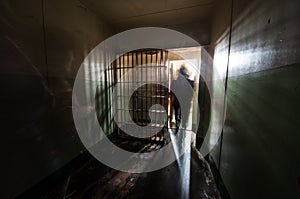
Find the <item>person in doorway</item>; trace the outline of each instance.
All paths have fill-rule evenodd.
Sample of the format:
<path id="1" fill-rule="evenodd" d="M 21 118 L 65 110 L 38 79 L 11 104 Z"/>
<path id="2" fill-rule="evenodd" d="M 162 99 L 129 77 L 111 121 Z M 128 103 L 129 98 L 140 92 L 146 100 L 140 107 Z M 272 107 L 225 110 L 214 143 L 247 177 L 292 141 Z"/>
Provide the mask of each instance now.
<path id="1" fill-rule="evenodd" d="M 191 101 L 193 97 L 193 95 L 194 81 L 189 79 L 189 75 L 187 70 L 185 66 L 183 65 L 182 65 L 179 70 L 178 78 L 177 79 L 172 81 L 171 85 L 172 101 L 172 106 L 174 111 L 175 117 L 175 122 L 176 126 L 175 135 L 178 132 L 180 124 L 184 130 L 186 127 L 191 105 Z M 176 91 L 176 94 L 180 96 L 184 97 L 184 104 L 181 104 L 173 91 Z M 191 88 L 187 87 L 190 86 Z"/>

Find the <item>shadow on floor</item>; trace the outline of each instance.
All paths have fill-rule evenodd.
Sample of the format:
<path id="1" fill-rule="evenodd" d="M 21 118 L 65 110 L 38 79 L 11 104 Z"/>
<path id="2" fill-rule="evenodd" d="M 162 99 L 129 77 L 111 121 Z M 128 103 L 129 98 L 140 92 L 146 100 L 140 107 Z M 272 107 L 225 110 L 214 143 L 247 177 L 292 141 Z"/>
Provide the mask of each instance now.
<path id="1" fill-rule="evenodd" d="M 67 167 L 60 170 L 23 194 L 18 198 L 49 198 L 53 199 L 70 198 L 74 199 L 81 198 L 91 198 L 112 199 L 129 198 L 134 199 L 142 198 L 157 199 L 162 198 L 166 199 L 170 198 L 174 199 L 181 198 L 180 174 L 177 161 L 164 168 L 156 171 L 141 174 L 121 172 L 110 168 L 102 164 L 87 153 L 81 155 L 80 160 L 73 160 Z M 207 163 L 199 155 L 196 150 L 191 150 L 191 167 L 190 198 L 205 198 L 209 199 L 220 198 L 219 193 L 215 185 L 215 183 Z M 146 144 L 139 141 L 116 140 L 117 145 L 125 148 L 129 146 L 131 151 L 144 149 L 142 150 L 146 152 L 163 147 L 158 144 L 150 143 Z"/>

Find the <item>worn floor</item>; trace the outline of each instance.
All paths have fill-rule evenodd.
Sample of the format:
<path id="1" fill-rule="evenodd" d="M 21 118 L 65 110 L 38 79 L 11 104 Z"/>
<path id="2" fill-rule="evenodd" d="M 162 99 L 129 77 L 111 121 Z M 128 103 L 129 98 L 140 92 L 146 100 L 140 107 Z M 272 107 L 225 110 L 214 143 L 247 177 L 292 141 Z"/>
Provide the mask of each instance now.
<path id="1" fill-rule="evenodd" d="M 97 160 L 90 156 L 81 160 L 80 164 L 61 171 L 57 173 L 49 179 L 44 181 L 23 194 L 19 198 L 70 198 L 74 199 L 85 198 L 117 199 L 124 198 L 130 198 L 135 199 L 142 198 L 157 199 L 162 198 L 166 199 L 170 198 L 175 199 L 183 198 L 214 199 L 220 198 L 219 193 L 216 187 L 214 180 L 207 164 L 200 156 L 194 148 L 190 153 L 185 155 L 190 156 L 190 174 L 183 174 L 189 181 L 189 190 L 184 190 L 181 181 L 182 175 L 179 167 L 176 161 L 170 165 L 162 169 L 152 172 L 139 174 L 122 172 L 109 168 L 102 164 Z M 161 147 L 160 143 L 145 143 L 137 140 L 133 142 L 132 140 L 115 140 L 118 145 L 133 151 L 136 150 L 150 151 Z M 183 196 L 183 192 L 189 193 L 187 196 Z M 181 159 L 186 158 L 182 155 Z"/>

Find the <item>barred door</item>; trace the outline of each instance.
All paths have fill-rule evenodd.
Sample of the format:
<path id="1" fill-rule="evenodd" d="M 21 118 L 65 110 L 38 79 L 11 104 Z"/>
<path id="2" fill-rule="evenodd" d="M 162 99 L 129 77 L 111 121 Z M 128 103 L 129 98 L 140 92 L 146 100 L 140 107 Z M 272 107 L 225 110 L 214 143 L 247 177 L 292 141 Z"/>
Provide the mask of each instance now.
<path id="1" fill-rule="evenodd" d="M 154 136 L 151 136 L 147 139 L 158 140 L 162 139 L 167 130 L 167 121 L 163 122 L 163 117 L 164 113 L 159 109 L 150 109 L 153 105 L 158 104 L 162 105 L 168 115 L 169 88 L 168 90 L 169 80 L 168 53 L 166 50 L 149 49 L 143 49 L 124 54 L 118 57 L 114 64 L 113 75 L 114 73 L 114 82 L 119 84 L 120 89 L 118 89 L 118 93 L 115 93 L 116 99 L 115 107 L 116 113 L 115 115 L 118 125 L 124 125 L 128 126 L 132 125 L 129 121 L 128 115 L 124 114 L 127 111 L 133 122 L 141 126 L 148 126 L 151 122 L 149 114 L 152 116 L 152 121 L 151 128 L 158 128 L 162 130 Z M 129 136 L 119 128 L 117 133 L 121 136 Z M 132 88 L 136 88 L 132 95 L 130 92 Z M 140 133 L 148 135 L 146 130 Z M 143 85 L 139 87 L 138 85 Z"/>

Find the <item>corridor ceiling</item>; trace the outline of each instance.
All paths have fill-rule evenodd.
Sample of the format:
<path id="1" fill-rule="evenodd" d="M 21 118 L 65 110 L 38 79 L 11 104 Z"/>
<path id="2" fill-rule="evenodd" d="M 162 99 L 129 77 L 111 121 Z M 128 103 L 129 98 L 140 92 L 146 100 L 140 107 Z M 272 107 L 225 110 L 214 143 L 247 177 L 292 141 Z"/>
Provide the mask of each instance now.
<path id="1" fill-rule="evenodd" d="M 117 32 L 139 27 L 145 27 L 149 26 L 162 27 L 173 29 L 181 32 L 195 39 L 202 45 L 207 45 L 210 41 L 210 30 L 212 19 L 212 11 L 214 0 L 147 0 L 149 1 L 141 0 L 86 0 L 85 1 L 81 1 L 85 6 L 96 13 L 100 17 L 106 21 Z"/>

